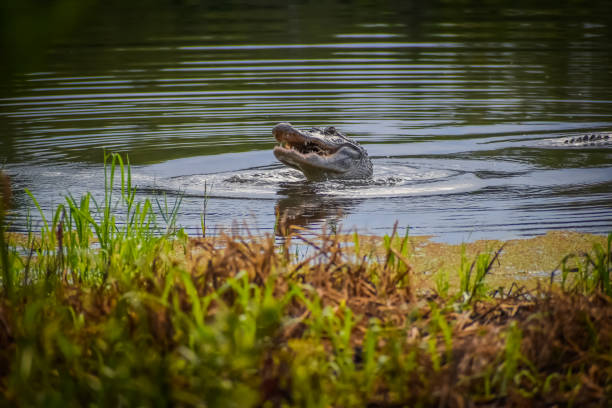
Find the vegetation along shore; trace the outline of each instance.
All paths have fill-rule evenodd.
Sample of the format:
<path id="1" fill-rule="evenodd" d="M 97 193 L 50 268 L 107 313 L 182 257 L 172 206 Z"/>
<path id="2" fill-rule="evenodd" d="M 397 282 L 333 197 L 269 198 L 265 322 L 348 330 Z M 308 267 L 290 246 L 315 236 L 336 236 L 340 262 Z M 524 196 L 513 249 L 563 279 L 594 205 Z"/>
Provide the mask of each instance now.
<path id="1" fill-rule="evenodd" d="M 108 155 L 105 198 L 97 201 L 88 194 L 78 198 L 69 196 L 44 223 L 40 231 L 19 237 L 9 233 L 6 219 L 11 195 L 8 179 L 3 175 L 0 215 L 0 257 L 2 288 L 0 303 L 0 404 L 24 406 L 306 406 L 310 407 L 347 406 L 607 406 L 612 395 L 612 288 L 610 282 L 612 233 L 605 237 L 558 231 L 532 240 L 478 242 L 461 246 L 437 244 L 396 230 L 384 238 L 326 232 L 314 237 L 285 225 L 283 241 L 270 236 L 244 236 L 188 237 L 176 224 L 175 210 L 148 200 L 136 202 L 128 165 L 117 155 Z"/>

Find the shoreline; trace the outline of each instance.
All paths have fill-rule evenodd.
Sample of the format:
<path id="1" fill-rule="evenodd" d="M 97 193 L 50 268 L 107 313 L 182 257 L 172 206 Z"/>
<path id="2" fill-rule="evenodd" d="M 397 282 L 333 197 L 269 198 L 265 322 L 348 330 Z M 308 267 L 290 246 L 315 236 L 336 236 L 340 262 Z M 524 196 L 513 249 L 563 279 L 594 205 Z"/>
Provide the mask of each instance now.
<path id="1" fill-rule="evenodd" d="M 10 405 L 89 405 L 97 400 L 100 406 L 153 405 L 163 399 L 172 405 L 205 406 L 501 406 L 601 405 L 612 388 L 609 359 L 612 342 L 612 292 L 609 276 L 611 235 L 601 244 L 603 237 L 560 231 L 527 240 L 508 240 L 500 253 L 501 241 L 479 241 L 462 246 L 433 243 L 427 237 L 323 235 L 316 238 L 294 235 L 279 244 L 272 236 L 190 238 L 178 230 L 159 237 L 138 229 L 112 236 L 97 249 L 92 248 L 93 236 L 87 229 L 67 230 L 53 226 L 34 244 L 38 255 L 19 261 L 20 254 L 9 251 L 11 261 L 0 302 L 0 390 L 0 401 Z M 516 275 L 507 269 L 539 271 L 552 265 L 569 250 L 575 252 L 577 274 L 553 285 L 516 285 Z M 495 280 L 497 275 L 515 278 L 510 285 Z M 298 251 L 292 242 L 310 247 L 310 251 Z M 588 248 L 592 258 L 580 254 Z"/>

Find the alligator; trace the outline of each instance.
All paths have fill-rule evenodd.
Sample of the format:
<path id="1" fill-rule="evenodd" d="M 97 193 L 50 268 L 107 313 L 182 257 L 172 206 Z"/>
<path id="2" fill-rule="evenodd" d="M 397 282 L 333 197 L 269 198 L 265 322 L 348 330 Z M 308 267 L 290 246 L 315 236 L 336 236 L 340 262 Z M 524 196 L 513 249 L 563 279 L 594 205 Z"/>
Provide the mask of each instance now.
<path id="1" fill-rule="evenodd" d="M 565 137 L 553 139 L 548 139 L 547 141 L 551 142 L 555 145 L 561 146 L 582 147 L 588 147 L 592 146 L 595 147 L 612 146 L 612 134 L 606 133 L 591 133 L 589 134 L 585 134 L 573 137 Z"/>
<path id="2" fill-rule="evenodd" d="M 295 128 L 289 123 L 278 123 L 272 130 L 272 134 L 279 143 L 273 150 L 275 157 L 284 164 L 301 171 L 308 180 L 317 181 L 331 179 L 366 179 L 372 177 L 373 167 L 365 149 L 353 140 L 347 137 L 333 127 L 319 128 L 315 127 L 307 130 L 300 130 Z"/>

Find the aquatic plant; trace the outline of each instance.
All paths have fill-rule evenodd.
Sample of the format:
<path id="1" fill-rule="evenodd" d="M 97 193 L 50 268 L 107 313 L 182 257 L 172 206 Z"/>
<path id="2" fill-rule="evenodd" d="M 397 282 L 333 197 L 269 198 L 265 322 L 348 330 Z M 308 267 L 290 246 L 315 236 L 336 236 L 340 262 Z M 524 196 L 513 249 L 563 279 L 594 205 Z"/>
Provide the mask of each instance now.
<path id="1" fill-rule="evenodd" d="M 206 220 L 208 205 L 210 198 L 210 194 L 212 190 L 212 186 L 209 188 L 207 182 L 205 181 L 204 185 L 202 205 L 202 209 L 200 215 L 200 225 L 202 237 L 206 237 L 206 228 L 207 230 Z"/>
<path id="2" fill-rule="evenodd" d="M 612 286 L 610 280 L 610 274 L 612 270 L 612 261 L 611 257 L 612 249 L 612 233 L 608 235 L 605 246 L 599 243 L 594 243 L 592 252 L 579 254 L 572 253 L 565 256 L 560 263 L 561 275 L 561 285 L 564 290 L 573 291 L 577 291 L 586 294 L 591 293 L 595 290 L 600 291 L 608 296 L 612 296 Z M 551 273 L 551 283 L 553 282 L 557 269 Z"/>

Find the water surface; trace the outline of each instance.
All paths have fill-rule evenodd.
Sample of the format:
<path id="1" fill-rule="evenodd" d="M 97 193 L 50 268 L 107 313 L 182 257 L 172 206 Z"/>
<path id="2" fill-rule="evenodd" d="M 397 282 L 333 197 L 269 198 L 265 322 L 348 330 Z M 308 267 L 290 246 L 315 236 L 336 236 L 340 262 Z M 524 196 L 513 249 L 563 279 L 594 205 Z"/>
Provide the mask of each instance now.
<path id="1" fill-rule="evenodd" d="M 253 231 L 272 232 L 278 213 L 304 228 L 319 230 L 324 224 L 372 234 L 389 233 L 396 221 L 416 234 L 430 234 L 443 241 L 533 236 L 555 228 L 607 234 L 612 228 L 612 148 L 565 146 L 551 140 L 593 132 L 612 132 L 612 5 L 596 2 L 578 7 L 513 3 L 475 6 L 438 3 L 389 2 L 382 6 L 358 2 L 305 3 L 292 1 L 264 7 L 236 1 L 225 6 L 174 6 L 159 4 L 143 13 L 133 6 L 98 7 L 67 37 L 50 47 L 40 70 L 16 73 L 2 86 L 0 156 L 14 182 L 20 210 L 15 214 L 14 229 L 25 228 L 25 205 L 32 206 L 22 188 L 31 189 L 47 212 L 69 192 L 103 194 L 103 150 L 128 154 L 143 196 L 183 197 L 178 221 L 192 234 L 198 233 L 204 200 L 209 233 L 246 221 Z M 375 173 L 372 181 L 307 183 L 299 173 L 284 167 L 273 157 L 271 127 L 284 120 L 301 127 L 333 125 L 363 144 L 373 159 Z"/>

